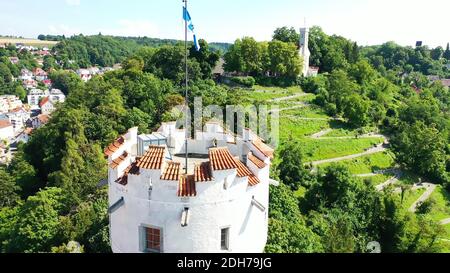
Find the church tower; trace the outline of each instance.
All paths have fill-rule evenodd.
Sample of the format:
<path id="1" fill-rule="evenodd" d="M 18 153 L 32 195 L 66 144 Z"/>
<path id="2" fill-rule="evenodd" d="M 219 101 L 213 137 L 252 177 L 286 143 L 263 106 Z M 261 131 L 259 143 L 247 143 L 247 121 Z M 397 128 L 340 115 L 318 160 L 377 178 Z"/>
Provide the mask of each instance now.
<path id="1" fill-rule="evenodd" d="M 308 76 L 309 66 L 310 55 L 309 46 L 309 28 L 305 27 L 304 28 L 300 28 L 300 39 L 299 43 L 300 47 L 300 54 L 303 58 L 304 63 L 303 68 L 303 74 L 305 77 Z"/>

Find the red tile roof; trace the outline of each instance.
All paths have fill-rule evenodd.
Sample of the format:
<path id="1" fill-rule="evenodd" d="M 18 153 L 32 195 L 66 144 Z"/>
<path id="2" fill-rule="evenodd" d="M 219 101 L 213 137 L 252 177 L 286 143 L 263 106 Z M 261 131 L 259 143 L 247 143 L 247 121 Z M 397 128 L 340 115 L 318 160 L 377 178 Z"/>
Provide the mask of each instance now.
<path id="1" fill-rule="evenodd" d="M 233 157 L 229 151 L 228 148 L 213 148 L 209 150 L 209 158 L 211 165 L 212 170 L 216 171 L 219 170 L 225 170 L 236 169 L 237 165 Z"/>
<path id="2" fill-rule="evenodd" d="M 0 129 L 6 128 L 12 126 L 12 124 L 7 120 L 0 120 Z"/>
<path id="3" fill-rule="evenodd" d="M 238 167 L 237 172 L 237 176 L 242 178 L 243 177 L 248 177 L 249 183 L 248 181 L 249 186 L 254 186 L 260 183 L 260 180 L 249 170 L 247 166 L 244 165 L 239 159 L 235 158 L 235 162 L 237 163 Z"/>
<path id="4" fill-rule="evenodd" d="M 168 162 L 166 169 L 161 177 L 161 180 L 174 181 L 178 181 L 180 177 L 180 170 L 181 168 L 180 163 L 172 162 Z"/>
<path id="5" fill-rule="evenodd" d="M 161 169 L 165 153 L 165 147 L 159 146 L 150 146 L 148 150 L 144 156 L 139 160 L 138 165 L 139 168 L 154 170 Z"/>
<path id="6" fill-rule="evenodd" d="M 125 170 L 123 175 L 115 182 L 125 186 L 126 185 L 128 184 L 128 175 L 138 175 L 139 173 L 139 168 L 137 167 L 137 163 L 138 159 L 134 162 Z"/>
<path id="7" fill-rule="evenodd" d="M 268 165 L 262 161 L 262 160 L 257 157 L 252 153 L 251 152 L 248 156 L 248 160 L 249 160 L 254 164 L 260 169 L 262 169 L 266 167 Z"/>
<path id="8" fill-rule="evenodd" d="M 122 136 L 117 139 L 111 144 L 106 148 L 105 147 L 104 153 L 106 156 L 110 156 L 116 152 L 125 142 L 125 140 Z"/>
<path id="9" fill-rule="evenodd" d="M 49 115 L 43 114 L 39 115 L 38 116 L 38 120 L 43 124 L 49 123 L 48 122 L 50 118 Z"/>
<path id="10" fill-rule="evenodd" d="M 41 107 L 47 103 L 49 102 L 49 97 L 44 97 L 46 98 L 43 98 L 41 102 L 39 104 L 40 108 Z"/>
<path id="11" fill-rule="evenodd" d="M 257 138 L 253 140 L 252 143 L 257 149 L 267 157 L 272 158 L 273 158 L 274 154 L 274 150 L 271 148 L 266 144 L 259 138 Z"/>
<path id="12" fill-rule="evenodd" d="M 180 197 L 195 197 L 197 193 L 196 194 L 196 189 L 195 184 L 194 177 L 195 176 L 191 175 L 186 176 L 184 175 L 180 177 L 177 195 Z"/>
<path id="13" fill-rule="evenodd" d="M 126 152 L 124 152 L 121 156 L 112 161 L 112 164 L 111 162 L 110 166 L 112 169 L 116 169 L 121 163 L 125 161 L 128 156 L 128 153 Z"/>
<path id="14" fill-rule="evenodd" d="M 195 166 L 194 174 L 194 178 L 195 182 L 203 182 L 212 181 L 212 177 L 211 168 L 210 162 L 203 162 L 202 164 L 198 165 Z"/>

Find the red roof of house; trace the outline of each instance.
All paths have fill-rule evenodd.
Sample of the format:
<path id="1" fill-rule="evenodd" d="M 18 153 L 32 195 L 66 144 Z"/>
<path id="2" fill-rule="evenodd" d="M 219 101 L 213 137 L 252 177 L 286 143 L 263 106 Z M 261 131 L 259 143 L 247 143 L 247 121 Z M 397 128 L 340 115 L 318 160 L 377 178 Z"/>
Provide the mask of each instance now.
<path id="1" fill-rule="evenodd" d="M 116 169 L 121 163 L 125 161 L 128 156 L 128 153 L 126 152 L 124 152 L 121 156 L 115 159 L 114 159 L 110 165 L 110 166 L 112 169 Z"/>
<path id="2" fill-rule="evenodd" d="M 124 186 L 128 184 L 128 175 L 138 175 L 139 173 L 139 168 L 137 167 L 137 163 L 138 159 L 130 165 L 124 172 L 124 173 L 120 178 L 116 180 L 116 183 L 118 183 Z"/>
<path id="3" fill-rule="evenodd" d="M 260 180 L 249 170 L 247 166 L 246 166 L 237 158 L 235 158 L 235 162 L 237 163 L 238 167 L 237 172 L 237 176 L 242 178 L 243 177 L 248 177 L 249 182 L 248 182 L 250 186 L 254 186 L 260 183 Z"/>
<path id="4" fill-rule="evenodd" d="M 271 148 L 266 144 L 259 138 L 256 138 L 256 139 L 252 141 L 252 143 L 256 148 L 257 149 L 263 154 L 267 157 L 269 158 L 273 158 L 274 154 L 274 150 Z"/>
<path id="5" fill-rule="evenodd" d="M 111 144 L 106 148 L 105 147 L 104 153 L 106 156 L 110 156 L 116 152 L 125 142 L 125 140 L 122 136 L 117 139 Z"/>
<path id="6" fill-rule="evenodd" d="M 249 160 L 254 164 L 260 169 L 262 169 L 266 167 L 268 165 L 265 163 L 260 159 L 252 153 L 251 152 L 248 156 L 248 160 Z"/>
<path id="7" fill-rule="evenodd" d="M 165 153 L 165 147 L 159 146 L 150 146 L 148 150 L 144 156 L 140 159 L 137 165 L 140 168 L 146 169 L 153 170 L 161 169 Z"/>
<path id="8" fill-rule="evenodd" d="M 213 148 L 209 150 L 209 159 L 211 166 L 212 170 L 216 171 L 219 170 L 226 170 L 235 169 L 238 167 L 233 157 L 229 151 L 228 148 Z"/>
<path id="9" fill-rule="evenodd" d="M 38 120 L 43 124 L 49 123 L 48 122 L 50 118 L 49 115 L 44 114 L 40 114 L 39 116 L 38 114 Z"/>
<path id="10" fill-rule="evenodd" d="M 178 181 L 180 177 L 180 170 L 181 168 L 180 163 L 175 162 L 171 161 L 173 162 L 168 162 L 167 166 L 164 172 L 161 177 L 161 180 L 174 181 Z"/>
<path id="11" fill-rule="evenodd" d="M 49 97 L 46 97 L 42 99 L 42 100 L 39 104 L 40 107 L 44 107 L 42 106 L 44 105 L 49 102 L 50 102 Z"/>
<path id="12" fill-rule="evenodd" d="M 177 194 L 180 197 L 194 197 L 197 195 L 196 190 L 195 184 L 194 177 L 195 176 L 191 175 L 186 176 L 184 175 L 180 177 Z"/>
<path id="13" fill-rule="evenodd" d="M 204 162 L 199 165 L 197 165 L 195 166 L 194 175 L 194 181 L 197 182 L 203 182 L 212 181 L 212 177 L 211 168 L 210 162 Z"/>
<path id="14" fill-rule="evenodd" d="M 12 125 L 9 120 L 0 120 L 0 129 L 6 128 L 12 126 Z"/>

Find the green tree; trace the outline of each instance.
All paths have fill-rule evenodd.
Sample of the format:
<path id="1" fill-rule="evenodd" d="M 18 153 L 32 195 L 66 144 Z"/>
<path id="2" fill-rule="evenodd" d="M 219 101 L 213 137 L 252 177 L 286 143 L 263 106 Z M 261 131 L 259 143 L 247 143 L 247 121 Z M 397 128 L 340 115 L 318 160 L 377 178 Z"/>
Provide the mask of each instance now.
<path id="1" fill-rule="evenodd" d="M 446 153 L 446 141 L 443 135 L 433 126 L 426 126 L 423 122 L 419 121 L 411 125 L 404 124 L 399 134 L 395 136 L 392 141 L 392 145 L 398 160 L 408 169 L 418 173 L 441 181 L 445 176 L 446 171 L 446 162 L 447 158 Z"/>
<path id="2" fill-rule="evenodd" d="M 190 48 L 189 53 L 189 58 L 191 58 L 195 59 L 200 66 L 202 74 L 202 78 L 205 79 L 210 79 L 212 74 L 212 71 L 215 67 L 218 61 L 219 61 L 220 55 L 216 52 L 211 51 L 208 44 L 205 40 L 201 39 L 199 41 L 200 49 L 201 50 L 197 51 L 194 45 Z"/>
<path id="3" fill-rule="evenodd" d="M 450 43 L 447 43 L 446 49 L 444 53 L 443 54 L 443 58 L 445 58 L 445 59 L 450 61 Z"/>
<path id="4" fill-rule="evenodd" d="M 299 43 L 300 39 L 300 35 L 296 30 L 294 27 L 289 28 L 285 26 L 284 27 L 278 28 L 274 31 L 273 38 L 273 40 L 276 40 L 287 43 L 291 43 L 297 46 Z"/>
<path id="5" fill-rule="evenodd" d="M 368 120 L 369 103 L 364 99 L 360 95 L 354 94 L 345 100 L 344 113 L 344 117 L 348 119 L 348 123 L 355 128 L 362 127 L 368 124 L 369 118 Z"/>
<path id="6" fill-rule="evenodd" d="M 69 71 L 55 70 L 57 71 L 53 71 L 49 74 L 49 78 L 52 80 L 52 84 L 54 88 L 59 89 L 65 94 L 67 95 L 73 89 L 75 89 L 81 85 L 82 83 L 81 79 L 74 73 Z"/>
<path id="7" fill-rule="evenodd" d="M 16 184 L 14 179 L 6 170 L 1 167 L 0 168 L 0 178 L 1 176 L 0 183 L 0 208 L 17 205 L 16 204 L 20 199 L 18 193 L 20 191 L 20 187 Z"/>
<path id="8" fill-rule="evenodd" d="M 50 248 L 56 244 L 59 244 L 56 234 L 58 233 L 59 221 L 58 215 L 62 207 L 62 190 L 57 188 L 48 188 L 41 191 L 35 196 L 30 197 L 19 210 L 17 215 L 17 219 L 12 229 L 10 240 L 6 248 L 8 252 L 27 252 L 29 253 L 44 252 L 50 251 Z"/>
<path id="9" fill-rule="evenodd" d="M 268 44 L 268 52 L 270 60 L 270 71 L 277 76 L 281 76 L 286 77 L 295 78 L 299 76 L 301 72 L 302 68 L 302 61 L 300 56 L 298 53 L 297 47 L 293 44 L 282 42 L 278 40 L 274 40 Z"/>
<path id="10" fill-rule="evenodd" d="M 302 160 L 303 156 L 301 145 L 299 142 L 290 137 L 282 146 L 279 152 L 279 157 L 281 161 L 278 163 L 276 167 L 279 173 L 279 178 L 287 185 L 291 187 L 291 189 L 296 190 L 301 186 L 308 186 L 311 181 L 311 176 L 309 175 L 309 171 L 305 167 Z"/>

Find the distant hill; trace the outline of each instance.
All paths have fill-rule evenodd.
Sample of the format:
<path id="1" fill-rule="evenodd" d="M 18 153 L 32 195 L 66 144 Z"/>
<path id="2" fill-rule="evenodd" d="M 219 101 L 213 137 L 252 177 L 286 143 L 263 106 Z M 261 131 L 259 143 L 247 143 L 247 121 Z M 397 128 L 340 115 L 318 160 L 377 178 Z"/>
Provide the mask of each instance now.
<path id="1" fill-rule="evenodd" d="M 124 41 L 134 41 L 137 45 L 153 47 L 158 47 L 164 45 L 174 45 L 179 43 L 183 43 L 184 41 L 172 39 L 165 39 L 145 37 L 132 37 L 110 36 L 105 36 Z M 229 43 L 212 42 L 208 44 L 213 51 L 220 51 L 223 53 L 227 52 L 231 44 Z M 41 35 L 37 36 L 39 40 L 46 41 L 61 41 L 67 39 L 71 39 L 72 37 L 67 38 L 63 35 Z M 104 36 L 102 35 L 95 35 L 93 36 L 85 36 L 87 37 Z M 72 36 L 75 37 L 77 36 Z"/>

